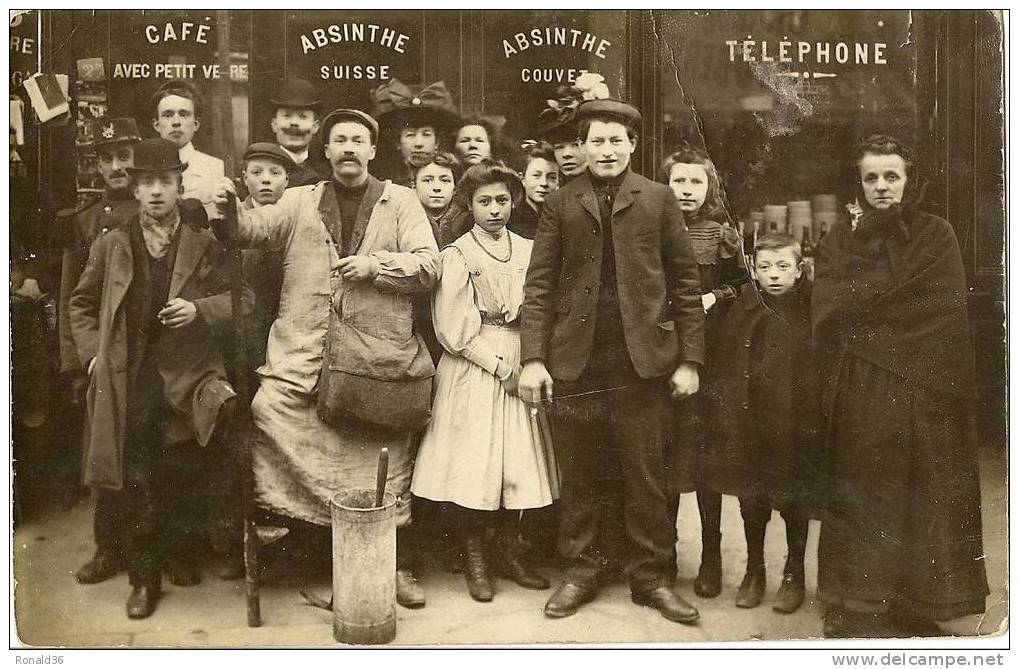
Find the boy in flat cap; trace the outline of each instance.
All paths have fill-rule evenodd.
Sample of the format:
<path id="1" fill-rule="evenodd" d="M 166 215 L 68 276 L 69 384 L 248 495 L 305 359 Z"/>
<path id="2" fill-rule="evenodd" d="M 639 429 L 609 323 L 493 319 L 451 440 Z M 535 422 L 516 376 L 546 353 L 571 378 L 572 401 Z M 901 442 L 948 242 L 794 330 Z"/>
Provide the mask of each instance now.
<path id="1" fill-rule="evenodd" d="M 86 388 L 85 372 L 79 361 L 70 327 L 69 299 L 86 265 L 90 248 L 97 237 L 121 226 L 137 214 L 138 204 L 132 193 L 129 169 L 134 163 L 134 147 L 141 139 L 134 118 L 104 118 L 93 121 L 90 128 L 99 171 L 104 183 L 104 193 L 74 210 L 60 212 L 59 219 L 68 240 L 63 251 L 58 318 L 61 373 L 71 375 L 75 406 L 80 413 Z M 75 573 L 76 581 L 85 584 L 99 583 L 113 577 L 123 569 L 123 496 L 113 491 L 97 491 L 93 527 L 96 550 L 93 558 Z"/>
<path id="2" fill-rule="evenodd" d="M 288 187 L 296 187 L 314 184 L 328 178 L 329 171 L 328 166 L 320 157 L 316 158 L 309 155 L 309 148 L 320 127 L 321 99 L 314 85 L 304 79 L 293 78 L 283 80 L 271 101 L 274 106 L 273 117 L 270 124 L 278 145 L 294 163 L 294 167 L 290 170 Z"/>
<path id="3" fill-rule="evenodd" d="M 675 574 L 676 509 L 666 488 L 671 419 L 670 397 L 684 397 L 697 392 L 703 352 L 703 318 L 697 262 L 672 190 L 633 173 L 629 167 L 641 118 L 638 109 L 617 100 L 603 99 L 580 103 L 577 119 L 579 134 L 587 159 L 587 171 L 549 196 L 540 218 L 526 280 L 521 319 L 521 359 L 520 394 L 526 402 L 552 401 L 561 484 L 560 552 L 571 562 L 565 581 L 546 603 L 545 614 L 556 619 L 570 615 L 597 596 L 613 560 L 610 538 L 622 518 L 627 543 L 625 566 L 634 602 L 653 607 L 672 622 L 693 623 L 700 614 L 673 590 Z"/>
<path id="4" fill-rule="evenodd" d="M 85 270 L 69 301 L 71 327 L 80 363 L 91 378 L 86 402 L 90 419 L 83 464 L 85 484 L 126 494 L 126 557 L 132 592 L 126 604 L 129 618 L 143 618 L 152 614 L 160 597 L 164 561 L 170 564 L 171 583 L 184 586 L 197 584 L 201 578 L 193 563 L 194 539 L 189 533 L 189 504 L 199 488 L 193 481 L 194 466 L 204 458 L 201 447 L 213 447 L 219 440 L 219 431 L 229 415 L 234 392 L 228 383 L 217 337 L 229 331 L 231 304 L 225 254 L 210 232 L 198 229 L 205 221 L 201 206 L 181 207 L 182 167 L 176 145 L 160 138 L 141 141 L 135 148 L 132 175 L 140 211 L 124 225 L 96 239 Z M 249 292 L 244 300 L 246 310 L 251 304 Z"/>

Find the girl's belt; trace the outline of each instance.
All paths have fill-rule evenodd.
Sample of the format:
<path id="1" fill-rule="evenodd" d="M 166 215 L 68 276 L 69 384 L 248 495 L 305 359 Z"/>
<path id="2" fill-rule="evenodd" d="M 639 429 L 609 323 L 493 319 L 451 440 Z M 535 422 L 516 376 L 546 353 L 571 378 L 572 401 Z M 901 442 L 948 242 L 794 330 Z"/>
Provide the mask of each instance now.
<path id="1" fill-rule="evenodd" d="M 507 322 L 503 315 L 490 315 L 482 313 L 481 316 L 481 322 L 483 325 L 487 325 L 499 327 L 519 327 L 519 319 L 517 319 Z"/>

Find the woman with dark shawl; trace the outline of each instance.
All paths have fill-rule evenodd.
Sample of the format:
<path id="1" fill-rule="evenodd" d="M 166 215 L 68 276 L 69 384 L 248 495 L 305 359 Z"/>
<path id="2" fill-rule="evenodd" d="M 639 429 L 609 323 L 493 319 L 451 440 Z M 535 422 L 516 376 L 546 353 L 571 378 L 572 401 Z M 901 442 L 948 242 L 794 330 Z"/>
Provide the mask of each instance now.
<path id="1" fill-rule="evenodd" d="M 938 634 L 935 622 L 984 612 L 988 589 L 983 558 L 978 461 L 973 413 L 974 365 L 966 305 L 966 282 L 958 243 L 949 222 L 916 209 L 920 194 L 909 149 L 890 137 L 875 134 L 861 143 L 854 157 L 859 176 L 853 221 L 837 224 L 821 243 L 812 306 L 812 324 L 818 344 L 832 354 L 831 376 L 826 395 L 829 498 L 822 525 L 819 548 L 818 596 L 829 606 L 824 627 L 825 637 L 894 637 Z"/>

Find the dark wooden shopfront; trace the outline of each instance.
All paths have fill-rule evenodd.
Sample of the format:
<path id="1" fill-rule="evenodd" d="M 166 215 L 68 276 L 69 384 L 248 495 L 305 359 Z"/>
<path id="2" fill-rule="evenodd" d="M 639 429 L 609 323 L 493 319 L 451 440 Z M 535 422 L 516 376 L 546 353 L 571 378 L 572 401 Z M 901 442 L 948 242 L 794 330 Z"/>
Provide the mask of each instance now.
<path id="1" fill-rule="evenodd" d="M 704 144 L 720 169 L 734 218 L 769 202 L 781 203 L 819 193 L 849 194 L 848 158 L 854 141 L 863 134 L 880 130 L 901 136 L 916 146 L 929 180 L 928 207 L 947 218 L 957 230 L 969 278 L 987 436 L 1004 445 L 1005 371 L 1003 264 L 1005 222 L 1003 201 L 1002 28 L 996 15 L 983 11 L 686 11 L 426 10 L 229 11 L 229 73 L 219 70 L 217 12 L 185 11 L 46 11 L 24 19 L 37 32 L 39 53 L 12 68 L 12 89 L 32 67 L 69 75 L 74 99 L 81 58 L 102 58 L 109 114 L 135 116 L 143 132 L 152 132 L 147 100 L 161 82 L 178 75 L 194 80 L 207 98 L 206 118 L 194 142 L 205 152 L 226 146 L 236 156 L 249 141 L 271 139 L 269 97 L 280 78 L 300 76 L 317 84 L 327 107 L 348 106 L 371 111 L 370 91 L 389 78 L 412 84 L 444 81 L 460 111 L 505 115 L 507 135 L 527 140 L 539 112 L 558 87 L 587 70 L 603 75 L 613 94 L 641 106 L 645 117 L 635 167 L 645 175 L 654 176 L 663 157 L 682 141 Z M 74 204 L 76 193 L 74 119 L 65 125 L 27 127 L 23 157 L 30 168 L 11 205 L 44 228 L 54 209 Z M 214 117 L 228 103 L 233 123 L 227 131 Z M 229 101 L 216 81 L 229 76 Z"/>

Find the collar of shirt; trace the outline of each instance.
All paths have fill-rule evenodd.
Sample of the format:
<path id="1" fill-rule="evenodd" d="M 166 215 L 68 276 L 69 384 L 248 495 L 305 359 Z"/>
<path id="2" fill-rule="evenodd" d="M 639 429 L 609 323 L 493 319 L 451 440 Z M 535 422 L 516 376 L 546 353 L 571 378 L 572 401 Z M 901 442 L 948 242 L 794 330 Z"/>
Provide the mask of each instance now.
<path id="1" fill-rule="evenodd" d="M 195 146 L 190 142 L 183 147 L 179 148 L 179 158 L 182 163 L 189 164 L 196 152 Z"/>
<path id="2" fill-rule="evenodd" d="M 302 151 L 303 152 L 298 153 L 290 152 L 287 148 L 280 145 L 280 148 L 288 155 L 289 155 L 296 165 L 300 166 L 307 160 L 309 153 L 307 148 Z"/>

